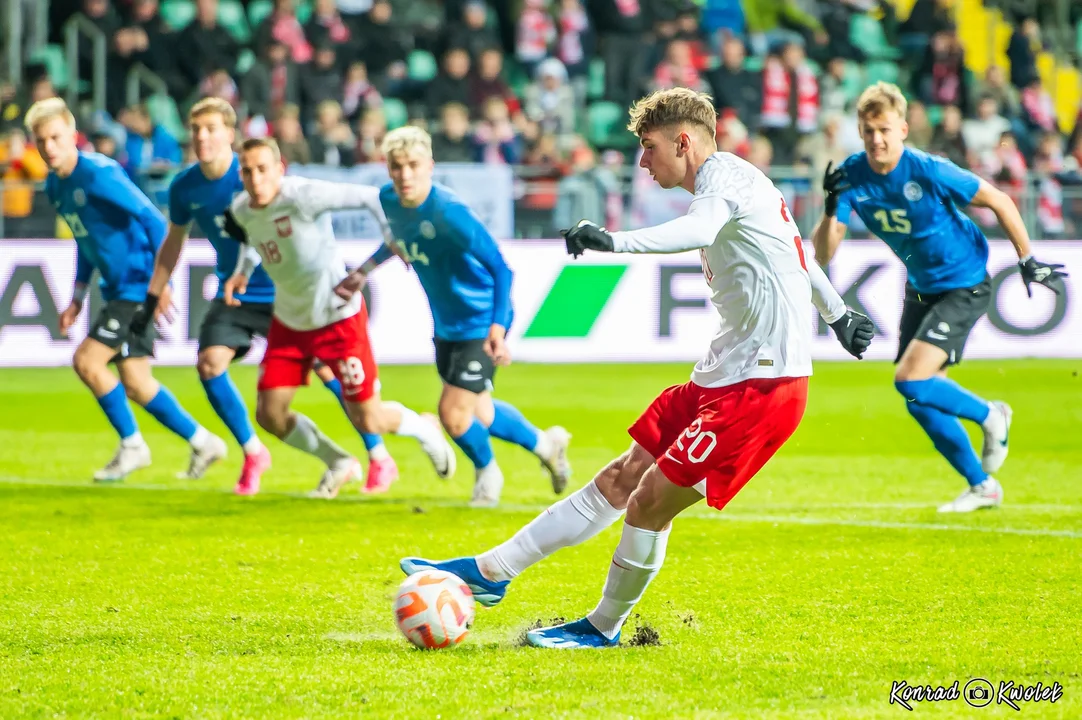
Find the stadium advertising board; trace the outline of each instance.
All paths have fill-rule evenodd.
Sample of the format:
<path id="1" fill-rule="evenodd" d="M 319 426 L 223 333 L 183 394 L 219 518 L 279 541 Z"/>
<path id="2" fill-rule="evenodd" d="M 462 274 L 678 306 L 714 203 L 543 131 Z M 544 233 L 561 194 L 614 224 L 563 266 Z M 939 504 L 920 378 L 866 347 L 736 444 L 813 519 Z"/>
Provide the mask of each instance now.
<path id="1" fill-rule="evenodd" d="M 541 362 L 578 362 L 695 361 L 702 355 L 716 326 L 696 252 L 664 256 L 603 255 L 592 253 L 575 261 L 566 256 L 562 242 L 512 241 L 501 244 L 506 258 L 515 271 L 514 295 L 515 317 L 509 343 L 515 360 Z M 100 302 L 96 292 L 66 340 L 56 330 L 56 313 L 68 304 L 75 270 L 74 247 L 70 241 L 4 241 L 0 255 L 0 366 L 67 365 Z M 1082 357 L 1082 308 L 1076 300 L 1082 291 L 1082 242 L 1059 242 L 1039 248 L 1043 260 L 1065 263 L 1070 274 L 1066 298 L 1037 286 L 1029 299 L 1017 274 L 1013 249 L 1006 243 L 993 243 L 990 266 L 995 283 L 995 301 L 990 313 L 977 324 L 967 349 L 967 358 Z M 426 301 L 415 276 L 395 259 L 374 274 L 369 289 L 371 332 L 377 358 L 381 363 L 426 363 L 432 361 L 431 321 Z M 829 272 L 850 305 L 870 315 L 880 331 L 867 357 L 890 360 L 895 355 L 905 270 L 882 243 L 868 242 L 843 244 Z M 160 364 L 194 365 L 199 324 L 218 285 L 213 272 L 213 251 L 206 241 L 190 241 L 175 273 L 176 320 L 165 328 L 155 350 Z M 814 354 L 817 359 L 848 359 L 811 306 L 807 318 L 815 334 Z M 359 265 L 376 248 L 372 241 L 347 241 L 340 243 L 348 265 Z M 258 344 L 246 362 L 258 361 L 263 351 Z"/>

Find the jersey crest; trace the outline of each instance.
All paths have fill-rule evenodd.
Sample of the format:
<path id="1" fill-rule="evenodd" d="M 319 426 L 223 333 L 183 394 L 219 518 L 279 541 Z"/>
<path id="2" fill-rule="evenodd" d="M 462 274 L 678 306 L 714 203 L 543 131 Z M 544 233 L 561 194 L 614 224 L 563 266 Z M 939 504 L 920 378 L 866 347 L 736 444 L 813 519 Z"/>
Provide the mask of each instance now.
<path id="1" fill-rule="evenodd" d="M 284 238 L 290 237 L 292 234 L 291 218 L 287 215 L 273 219 L 279 237 Z"/>
<path id="2" fill-rule="evenodd" d="M 907 181 L 903 188 L 904 197 L 911 202 L 916 202 L 922 199 L 924 194 L 920 185 L 915 181 Z"/>

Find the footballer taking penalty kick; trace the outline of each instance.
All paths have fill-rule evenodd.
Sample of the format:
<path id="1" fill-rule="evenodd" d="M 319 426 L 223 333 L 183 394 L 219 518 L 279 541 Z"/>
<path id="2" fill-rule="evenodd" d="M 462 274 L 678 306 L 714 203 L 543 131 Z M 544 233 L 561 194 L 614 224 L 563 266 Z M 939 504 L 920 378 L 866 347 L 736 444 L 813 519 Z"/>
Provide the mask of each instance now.
<path id="1" fill-rule="evenodd" d="M 695 366 L 690 382 L 665 389 L 630 428 L 631 448 L 599 472 L 591 483 L 541 514 L 508 541 L 476 557 L 437 562 L 408 557 L 400 562 L 407 575 L 429 568 L 451 572 L 467 583 L 479 603 L 490 606 L 502 600 L 511 578 L 560 549 L 582 543 L 616 521 L 627 510 L 622 535 L 608 571 L 601 601 L 587 617 L 559 626 L 530 631 L 526 637 L 532 645 L 554 648 L 600 648 L 618 645 L 622 626 L 663 563 L 673 517 L 704 498 L 720 511 L 792 435 L 804 414 L 811 372 L 812 329 L 805 310 L 813 302 L 849 353 L 860 358 L 873 337 L 871 320 L 848 309 L 819 268 L 805 261 L 800 235 L 780 192 L 761 171 L 733 154 L 716 151 L 714 108 L 708 97 L 682 87 L 655 92 L 632 107 L 630 129 L 638 135 L 644 151 L 640 163 L 663 188 L 681 187 L 695 196 L 686 215 L 656 227 L 612 234 L 584 220 L 565 234 L 568 252 L 577 257 L 585 251 L 663 253 L 699 250 L 703 274 L 721 325 L 704 359 Z"/>
<path id="2" fill-rule="evenodd" d="M 59 318 L 59 330 L 65 335 L 81 313 L 93 272 L 99 272 L 101 293 L 106 303 L 73 356 L 73 366 L 80 379 L 91 390 L 121 441 L 114 458 L 93 477 L 98 482 L 118 481 L 151 463 L 151 451 L 140 433 L 128 401 L 134 400 L 168 429 L 191 444 L 191 455 L 186 477 L 200 478 L 211 464 L 227 455 L 226 443 L 203 428 L 152 375 L 149 359 L 153 354 L 153 326 L 135 335 L 129 331 L 129 323 L 145 298 L 156 251 L 166 230 L 163 216 L 115 161 L 100 154 L 77 151 L 75 118 L 61 98 L 52 98 L 37 102 L 27 111 L 26 124 L 50 170 L 45 185 L 46 193 L 72 231 L 77 245 L 77 265 L 72 302 Z M 169 307 L 168 288 L 163 288 L 161 311 Z M 120 381 L 107 367 L 115 362 Z"/>

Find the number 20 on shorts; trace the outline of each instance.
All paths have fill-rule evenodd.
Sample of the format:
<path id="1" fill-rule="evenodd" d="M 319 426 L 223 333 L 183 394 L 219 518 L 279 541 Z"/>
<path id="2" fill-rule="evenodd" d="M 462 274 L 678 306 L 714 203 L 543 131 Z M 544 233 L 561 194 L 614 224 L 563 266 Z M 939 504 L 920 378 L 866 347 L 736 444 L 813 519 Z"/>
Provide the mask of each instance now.
<path id="1" fill-rule="evenodd" d="M 692 463 L 702 463 L 717 446 L 717 437 L 712 431 L 705 431 L 701 430 L 702 419 L 697 417 L 676 440 L 676 446 L 687 458 Z M 690 441 L 685 446 L 685 440 Z"/>

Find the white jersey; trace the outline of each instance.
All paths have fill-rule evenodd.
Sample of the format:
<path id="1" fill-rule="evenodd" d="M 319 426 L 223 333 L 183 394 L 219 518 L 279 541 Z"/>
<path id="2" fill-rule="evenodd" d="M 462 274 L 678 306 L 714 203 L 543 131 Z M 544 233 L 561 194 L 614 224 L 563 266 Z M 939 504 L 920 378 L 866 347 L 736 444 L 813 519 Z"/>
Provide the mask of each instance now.
<path id="1" fill-rule="evenodd" d="M 379 189 L 375 187 L 330 182 L 286 175 L 275 199 L 264 208 L 251 208 L 249 193 L 243 192 L 233 199 L 230 210 L 235 221 L 245 233 L 248 245 L 258 253 L 259 262 L 275 284 L 274 316 L 281 322 L 294 330 L 310 330 L 324 327 L 359 313 L 363 300 L 359 292 L 347 303 L 337 296 L 333 289 L 348 274 L 334 236 L 329 211 L 343 209 L 367 209 L 377 218 L 387 238 L 389 230 L 379 199 Z M 238 272 L 254 259 L 251 252 L 241 254 L 238 259 Z"/>
<path id="2" fill-rule="evenodd" d="M 703 359 L 695 367 L 691 380 L 703 387 L 722 387 L 753 378 L 799 377 L 812 375 L 812 328 L 806 310 L 813 301 L 829 323 L 841 318 L 847 310 L 843 302 L 812 258 L 805 259 L 799 231 L 778 189 L 758 168 L 730 153 L 718 152 L 707 159 L 697 172 L 693 200 L 686 215 L 653 228 L 612 233 L 616 252 L 677 252 L 699 248 L 704 277 L 711 291 L 711 301 L 720 316 L 720 327 Z"/>

